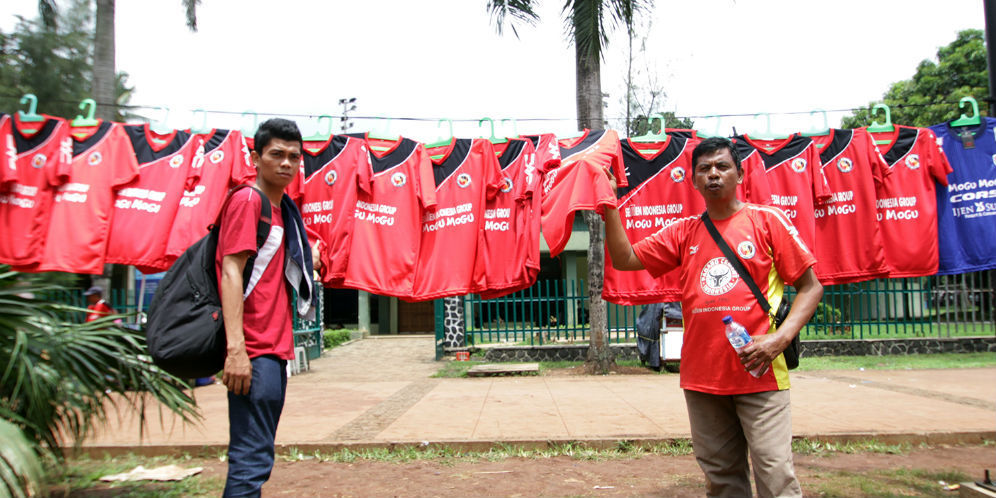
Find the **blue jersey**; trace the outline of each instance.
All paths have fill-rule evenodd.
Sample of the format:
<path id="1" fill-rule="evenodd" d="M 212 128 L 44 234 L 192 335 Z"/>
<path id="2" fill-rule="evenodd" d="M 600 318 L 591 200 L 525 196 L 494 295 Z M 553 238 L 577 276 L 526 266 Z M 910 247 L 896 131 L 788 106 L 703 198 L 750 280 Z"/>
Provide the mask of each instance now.
<path id="1" fill-rule="evenodd" d="M 996 137 L 994 133 L 996 118 L 983 118 L 983 122 L 977 126 L 951 128 L 948 123 L 941 123 L 930 127 L 936 134 L 954 172 L 948 175 L 948 189 L 937 189 L 937 198 L 939 249 L 939 274 L 957 274 L 996 268 Z M 974 141 L 974 148 L 966 148 L 967 142 L 962 135 L 966 130 Z"/>

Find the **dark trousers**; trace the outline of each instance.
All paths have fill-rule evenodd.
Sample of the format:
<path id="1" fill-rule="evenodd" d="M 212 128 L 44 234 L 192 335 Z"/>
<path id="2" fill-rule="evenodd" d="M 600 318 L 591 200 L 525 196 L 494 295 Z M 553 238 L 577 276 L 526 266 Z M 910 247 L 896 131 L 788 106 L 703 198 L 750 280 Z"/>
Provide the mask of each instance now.
<path id="1" fill-rule="evenodd" d="M 251 359 L 252 375 L 249 395 L 228 394 L 229 407 L 230 439 L 228 451 L 228 473 L 223 497 L 260 496 L 261 485 L 269 479 L 274 461 L 274 440 L 286 393 L 286 360 L 280 360 L 273 356 L 263 356 Z"/>

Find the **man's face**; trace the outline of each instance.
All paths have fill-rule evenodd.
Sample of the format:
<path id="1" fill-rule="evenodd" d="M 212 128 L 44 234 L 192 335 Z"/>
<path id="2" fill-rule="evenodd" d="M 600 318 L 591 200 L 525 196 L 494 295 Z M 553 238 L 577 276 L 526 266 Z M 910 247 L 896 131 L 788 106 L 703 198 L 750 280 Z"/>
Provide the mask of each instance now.
<path id="1" fill-rule="evenodd" d="M 274 138 L 263 148 L 262 155 L 252 150 L 252 160 L 257 169 L 257 174 L 264 181 L 269 184 L 283 188 L 290 184 L 294 177 L 298 172 L 302 153 L 300 145 L 297 141 L 287 141 L 282 139 Z"/>
<path id="2" fill-rule="evenodd" d="M 101 298 L 102 296 L 99 294 L 91 294 L 86 296 L 86 298 L 88 305 L 92 305 L 97 303 Z"/>
<path id="3" fill-rule="evenodd" d="M 722 148 L 710 154 L 700 156 L 694 166 L 693 185 L 705 199 L 722 199 L 735 197 L 737 185 L 743 181 L 742 172 L 738 170 L 728 148 Z"/>

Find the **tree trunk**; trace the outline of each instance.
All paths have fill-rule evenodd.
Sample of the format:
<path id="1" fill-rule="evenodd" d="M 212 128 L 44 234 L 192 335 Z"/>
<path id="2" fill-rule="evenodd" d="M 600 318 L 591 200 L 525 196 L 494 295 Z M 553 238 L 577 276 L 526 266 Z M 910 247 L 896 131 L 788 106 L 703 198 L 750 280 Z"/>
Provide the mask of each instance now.
<path id="1" fill-rule="evenodd" d="M 115 0 L 96 0 L 95 42 L 93 72 L 93 95 L 97 103 L 96 117 L 107 120 L 115 120 L 117 115 L 115 90 L 116 86 L 115 47 Z"/>
<path id="2" fill-rule="evenodd" d="M 590 329 L 589 338 L 589 348 L 586 363 L 592 373 L 607 374 L 614 362 L 609 345 L 608 338 L 606 304 L 601 297 L 604 274 L 603 220 L 596 213 L 585 211 L 584 215 L 589 231 L 588 266 L 589 318 Z M 603 98 L 600 85 L 600 62 L 598 54 L 584 54 L 575 41 L 576 60 L 578 129 L 604 129 L 603 112 Z"/>

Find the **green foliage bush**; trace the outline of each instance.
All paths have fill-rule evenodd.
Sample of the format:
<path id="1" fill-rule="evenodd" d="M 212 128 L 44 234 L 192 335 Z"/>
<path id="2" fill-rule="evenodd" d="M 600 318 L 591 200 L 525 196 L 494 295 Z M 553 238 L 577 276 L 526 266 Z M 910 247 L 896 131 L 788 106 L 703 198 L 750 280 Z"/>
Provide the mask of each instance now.
<path id="1" fill-rule="evenodd" d="M 330 349 L 338 346 L 350 340 L 352 331 L 348 329 L 344 329 L 332 330 L 331 329 L 323 331 L 323 343 L 324 349 Z"/>

